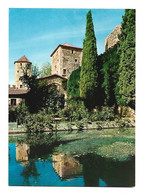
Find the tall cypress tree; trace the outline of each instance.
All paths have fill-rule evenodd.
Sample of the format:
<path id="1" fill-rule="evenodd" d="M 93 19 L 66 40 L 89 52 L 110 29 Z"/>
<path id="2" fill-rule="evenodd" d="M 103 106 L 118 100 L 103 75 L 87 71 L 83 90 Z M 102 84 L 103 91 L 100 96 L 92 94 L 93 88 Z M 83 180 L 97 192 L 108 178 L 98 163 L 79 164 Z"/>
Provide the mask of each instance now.
<path id="1" fill-rule="evenodd" d="M 81 70 L 80 79 L 80 96 L 83 100 L 84 99 L 86 107 L 90 109 L 91 109 L 95 106 L 96 102 L 96 97 L 98 86 L 97 77 L 98 79 L 97 60 L 97 54 L 96 39 L 94 31 L 94 26 L 93 24 L 91 10 L 87 13 L 87 18 L 86 29 L 85 38 L 83 42 L 83 54 Z"/>
<path id="2" fill-rule="evenodd" d="M 121 30 L 121 34 L 119 37 L 120 41 L 120 45 L 119 49 L 120 55 L 119 74 L 119 79 L 117 85 L 116 92 L 117 90 L 117 100 L 118 104 L 126 106 L 131 106 L 133 109 L 135 106 L 135 10 L 133 9 L 127 9 L 126 11 L 125 9 L 125 14 L 123 17 L 122 27 Z"/>

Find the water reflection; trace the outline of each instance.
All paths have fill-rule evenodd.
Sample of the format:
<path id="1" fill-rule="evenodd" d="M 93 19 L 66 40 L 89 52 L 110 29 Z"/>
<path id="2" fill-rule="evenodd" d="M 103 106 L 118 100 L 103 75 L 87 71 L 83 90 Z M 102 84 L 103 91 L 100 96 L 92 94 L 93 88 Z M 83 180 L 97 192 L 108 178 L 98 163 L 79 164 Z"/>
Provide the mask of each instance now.
<path id="1" fill-rule="evenodd" d="M 103 158 L 94 154 L 81 155 L 80 157 L 75 157 L 62 153 L 56 153 L 50 154 L 50 150 L 46 147 L 32 146 L 25 143 L 21 144 L 16 144 L 15 147 L 10 144 L 10 150 L 9 173 L 9 185 L 24 185 L 57 186 L 90 186 L 88 187 L 97 186 L 109 186 L 114 187 L 125 186 L 134 186 L 135 182 L 135 167 L 134 158 L 131 158 L 131 160 L 125 162 L 121 162 L 115 161 L 109 159 Z M 19 163 L 22 167 L 20 169 Z"/>
<path id="2" fill-rule="evenodd" d="M 131 160 L 123 162 L 115 161 L 114 161 L 110 159 L 103 158 L 99 156 L 93 154 L 89 154 L 85 156 L 81 156 L 79 159 L 80 162 L 83 166 L 83 174 L 85 186 L 100 186 L 103 180 L 105 182 L 102 184 L 105 184 L 110 187 L 125 187 L 134 186 L 135 184 L 135 159 L 133 158 L 131 158 Z"/>
<path id="3" fill-rule="evenodd" d="M 75 177 L 83 175 L 82 174 L 82 166 L 79 161 L 78 161 L 74 158 L 65 154 L 55 154 L 52 156 L 53 162 L 53 167 L 56 172 L 61 179 L 63 180 L 70 179 Z"/>
<path id="4" fill-rule="evenodd" d="M 30 154 L 30 146 L 26 144 L 17 144 L 16 147 L 16 161 L 22 162 L 20 163 L 24 166 L 25 166 L 29 163 L 28 158 L 28 154 Z"/>

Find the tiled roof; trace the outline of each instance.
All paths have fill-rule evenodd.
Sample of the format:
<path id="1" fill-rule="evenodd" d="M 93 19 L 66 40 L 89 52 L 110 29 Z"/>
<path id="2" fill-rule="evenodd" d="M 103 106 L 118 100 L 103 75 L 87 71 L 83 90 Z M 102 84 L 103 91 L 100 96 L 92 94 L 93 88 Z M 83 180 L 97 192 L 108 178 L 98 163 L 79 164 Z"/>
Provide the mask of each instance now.
<path id="1" fill-rule="evenodd" d="M 24 89 L 15 89 L 9 88 L 9 95 L 21 95 L 19 94 L 24 95 L 22 94 L 27 94 L 29 90 L 27 89 L 22 88 Z"/>
<path id="2" fill-rule="evenodd" d="M 48 78 L 54 77 L 56 77 L 54 76 L 59 77 L 63 79 L 67 79 L 57 74 L 53 74 L 51 75 L 44 76 L 36 79 L 39 80 L 40 80 Z"/>
<path id="3" fill-rule="evenodd" d="M 65 44 L 59 44 L 55 50 L 54 50 L 50 56 L 52 57 L 52 56 L 60 46 L 63 47 L 74 48 L 75 49 L 82 50 L 82 48 L 78 47 L 76 47 L 67 43 L 63 43 Z"/>
<path id="4" fill-rule="evenodd" d="M 27 58 L 25 55 L 21 57 L 21 58 L 14 62 L 14 64 L 17 62 L 27 62 L 31 64 L 32 64 Z"/>

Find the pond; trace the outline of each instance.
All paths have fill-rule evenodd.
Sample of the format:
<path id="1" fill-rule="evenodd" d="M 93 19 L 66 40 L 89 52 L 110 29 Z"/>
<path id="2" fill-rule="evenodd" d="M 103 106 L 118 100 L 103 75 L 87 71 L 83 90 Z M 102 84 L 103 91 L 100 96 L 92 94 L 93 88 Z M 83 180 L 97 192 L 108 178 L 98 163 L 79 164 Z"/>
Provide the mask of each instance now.
<path id="1" fill-rule="evenodd" d="M 66 153 L 53 151 L 46 147 L 38 146 L 32 146 L 26 143 L 20 143 L 9 140 L 9 185 L 12 186 L 75 186 L 82 187 L 86 186 L 91 187 L 130 187 L 135 185 L 135 158 L 133 157 L 126 161 L 121 162 L 107 158 L 105 158 L 93 153 L 85 152 L 80 155 L 71 155 Z"/>

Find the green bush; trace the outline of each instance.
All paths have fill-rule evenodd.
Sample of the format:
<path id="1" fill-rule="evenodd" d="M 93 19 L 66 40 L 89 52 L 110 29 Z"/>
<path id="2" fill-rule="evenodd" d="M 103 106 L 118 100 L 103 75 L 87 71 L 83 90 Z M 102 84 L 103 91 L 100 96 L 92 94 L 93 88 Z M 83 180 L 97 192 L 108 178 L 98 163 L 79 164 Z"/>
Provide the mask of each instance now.
<path id="1" fill-rule="evenodd" d="M 25 121 L 25 117 L 28 112 L 28 109 L 26 105 L 24 104 L 20 104 L 19 106 L 15 108 L 10 106 L 9 109 L 9 122 L 17 122 L 18 125 L 23 124 Z"/>
<path id="2" fill-rule="evenodd" d="M 131 121 L 129 119 L 125 118 L 126 119 L 119 120 L 118 123 L 119 128 L 126 128 L 131 127 Z"/>
<path id="3" fill-rule="evenodd" d="M 46 129 L 54 130 L 53 129 L 53 124 L 52 126 L 53 121 L 51 117 L 43 112 L 39 112 L 38 114 L 34 114 L 30 115 L 30 114 L 26 116 L 25 120 L 27 121 L 25 121 L 26 131 L 29 133 L 37 133 L 42 132 Z"/>
<path id="4" fill-rule="evenodd" d="M 76 98 L 80 96 L 79 85 L 80 79 L 80 75 L 81 67 L 79 67 L 79 68 L 72 72 L 72 73 L 69 78 L 67 82 L 67 92 L 68 98 Z"/>
<path id="5" fill-rule="evenodd" d="M 90 117 L 90 121 L 94 122 L 95 121 L 108 121 L 106 120 L 113 121 L 115 118 L 114 107 L 102 107 L 101 110 L 96 111 L 98 112 L 91 112 Z"/>
<path id="6" fill-rule="evenodd" d="M 25 121 L 25 117 L 28 113 L 28 107 L 24 104 L 20 105 L 19 105 L 16 110 L 17 112 L 17 117 L 16 121 L 17 119 L 17 124 L 20 125 L 20 124 L 24 124 Z"/>
<path id="7" fill-rule="evenodd" d="M 73 100 L 69 100 L 67 103 L 67 107 L 61 110 L 59 110 L 57 114 L 59 114 L 57 115 L 63 119 L 61 120 L 64 120 L 65 122 L 66 119 L 70 121 L 76 121 L 80 120 L 84 118 L 89 118 L 89 113 L 86 109 L 84 105 L 83 101 L 79 100 L 79 99 L 75 101 L 76 100 L 71 99 Z"/>
<path id="8" fill-rule="evenodd" d="M 76 124 L 75 124 L 78 130 L 79 131 L 83 131 L 84 127 L 84 124 L 83 120 L 79 120 L 81 121 L 76 121 Z"/>

